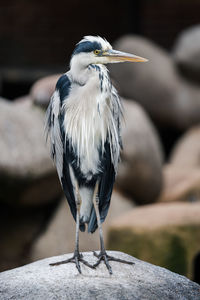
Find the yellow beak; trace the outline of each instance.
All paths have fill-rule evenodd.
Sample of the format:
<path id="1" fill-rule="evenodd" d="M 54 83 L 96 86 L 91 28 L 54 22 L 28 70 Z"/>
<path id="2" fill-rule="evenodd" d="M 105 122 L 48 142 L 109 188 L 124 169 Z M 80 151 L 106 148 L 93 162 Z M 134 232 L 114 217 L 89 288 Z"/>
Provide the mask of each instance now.
<path id="1" fill-rule="evenodd" d="M 142 62 L 146 62 L 149 60 L 147 59 L 142 57 L 127 53 L 119 51 L 113 50 L 114 49 L 106 51 L 101 55 L 107 57 L 110 61 L 111 62 Z"/>

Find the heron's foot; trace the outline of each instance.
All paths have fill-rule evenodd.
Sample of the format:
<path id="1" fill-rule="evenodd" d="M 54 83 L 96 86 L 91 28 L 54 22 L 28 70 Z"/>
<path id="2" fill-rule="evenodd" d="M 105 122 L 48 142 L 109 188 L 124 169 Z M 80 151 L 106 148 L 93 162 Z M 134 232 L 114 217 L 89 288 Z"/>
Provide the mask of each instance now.
<path id="1" fill-rule="evenodd" d="M 112 269 L 109 263 L 109 261 L 114 261 L 127 264 L 133 265 L 135 263 L 133 262 L 128 261 L 113 257 L 107 254 L 106 251 L 100 251 L 100 252 L 98 255 L 94 250 L 93 254 L 98 258 L 98 261 L 92 266 L 95 268 L 99 265 L 101 261 L 105 261 L 104 262 L 110 274 L 112 274 Z"/>
<path id="2" fill-rule="evenodd" d="M 62 264 L 71 263 L 75 263 L 76 267 L 81 275 L 81 272 L 82 274 L 80 266 L 80 262 L 81 262 L 87 266 L 93 269 L 95 268 L 94 266 L 90 264 L 85 260 L 83 259 L 83 255 L 80 253 L 75 251 L 73 256 L 70 258 L 66 260 L 54 263 L 51 263 L 50 266 L 57 266 Z"/>

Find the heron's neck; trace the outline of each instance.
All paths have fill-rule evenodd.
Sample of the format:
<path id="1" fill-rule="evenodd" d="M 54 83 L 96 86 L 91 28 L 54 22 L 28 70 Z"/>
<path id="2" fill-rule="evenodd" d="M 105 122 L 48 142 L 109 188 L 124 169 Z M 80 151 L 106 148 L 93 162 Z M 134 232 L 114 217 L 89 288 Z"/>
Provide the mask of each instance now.
<path id="1" fill-rule="evenodd" d="M 78 82 L 79 84 L 84 85 L 87 81 L 90 74 L 88 73 L 90 73 L 88 69 L 88 65 L 86 64 L 81 63 L 80 60 L 72 59 L 70 63 L 70 73 L 74 81 Z"/>

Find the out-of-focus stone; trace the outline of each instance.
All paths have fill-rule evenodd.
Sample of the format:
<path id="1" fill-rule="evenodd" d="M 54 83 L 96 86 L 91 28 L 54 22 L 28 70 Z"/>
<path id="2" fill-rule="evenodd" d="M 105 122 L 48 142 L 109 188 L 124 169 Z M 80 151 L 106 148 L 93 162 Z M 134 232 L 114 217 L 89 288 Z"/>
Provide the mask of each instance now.
<path id="1" fill-rule="evenodd" d="M 157 123 L 163 126 L 173 127 L 177 129 L 184 129 L 200 121 L 200 87 L 192 85 L 181 78 L 172 59 L 168 53 L 148 40 L 144 38 L 131 35 L 120 37 L 114 44 L 114 48 L 148 58 L 150 60 L 145 63 L 134 63 L 114 64 L 110 65 L 111 75 L 120 87 L 121 94 L 127 98 L 133 99 L 141 104 L 148 112 Z"/>
<path id="2" fill-rule="evenodd" d="M 21 96 L 17 98 L 15 98 L 14 102 L 21 102 L 30 101 L 31 103 L 32 99 L 30 95 L 30 94 L 22 96 Z"/>
<path id="3" fill-rule="evenodd" d="M 138 258 L 169 269 L 180 274 L 185 275 L 192 279 L 193 277 L 193 269 L 194 259 L 200 250 L 200 202 L 189 203 L 183 202 L 162 203 L 139 207 L 133 209 L 119 218 L 116 218 L 111 225 L 108 238 L 108 248 L 116 250 L 125 251 L 130 254 L 134 255 Z"/>
<path id="4" fill-rule="evenodd" d="M 162 151 L 159 139 L 156 130 L 148 117 L 140 105 L 132 101 L 123 100 L 124 112 L 124 120 L 122 130 L 123 150 L 121 154 L 121 161 L 116 182 L 117 186 L 126 193 L 132 196 L 137 203 L 143 204 L 152 202 L 156 200 L 160 192 L 162 184 Z"/>
<path id="5" fill-rule="evenodd" d="M 51 97 L 55 89 L 56 83 L 60 76 L 60 74 L 55 74 L 57 75 L 48 76 L 41 79 L 40 79 L 34 83 L 30 91 L 30 94 L 35 104 L 43 107 L 47 107 Z"/>
<path id="6" fill-rule="evenodd" d="M 185 30 L 180 34 L 174 46 L 173 52 L 173 56 L 175 61 L 182 72 L 187 77 L 193 80 L 200 82 L 200 25 L 196 25 Z"/>
<path id="7" fill-rule="evenodd" d="M 111 75 L 119 85 L 123 96 L 132 99 L 134 99 L 145 107 L 150 114 L 159 119 L 159 118 L 165 120 L 170 106 L 172 106 L 174 101 L 174 94 L 179 86 L 179 82 L 177 79 L 177 73 L 172 61 L 168 53 L 152 42 L 144 38 L 131 35 L 127 35 L 120 38 L 114 43 L 113 48 L 138 55 L 147 58 L 149 61 L 145 63 L 135 63 L 113 64 L 110 67 L 111 71 Z"/>
<path id="8" fill-rule="evenodd" d="M 175 110 L 174 115 L 176 119 L 172 121 L 174 122 L 170 125 L 172 126 L 176 126 L 176 128 L 184 130 L 189 128 L 197 124 L 199 124 L 200 120 L 200 86 L 198 86 L 187 81 L 182 78 L 181 83 L 177 92 L 175 96 L 174 105 L 173 109 Z M 171 113 L 173 113 L 172 110 Z"/>
<path id="9" fill-rule="evenodd" d="M 39 205 L 54 200 L 62 194 L 61 190 L 55 169 L 49 155 L 49 151 L 45 144 L 44 133 L 44 112 L 28 101 L 20 101 L 15 103 L 11 103 L 0 99 L 0 147 L 1 151 L 0 160 L 0 187 L 1 185 L 0 201 L 17 204 L 19 203 L 24 204 Z"/>
<path id="10" fill-rule="evenodd" d="M 200 142 L 199 144 L 200 138 L 200 127 L 196 126 L 187 131 L 178 141 L 174 147 L 170 158 L 170 162 L 174 165 L 181 167 L 187 167 L 191 168 L 192 167 L 196 168 L 196 167 L 200 168 Z"/>
<path id="11" fill-rule="evenodd" d="M 178 166 L 171 164 L 164 166 L 163 175 L 163 188 L 160 196 L 158 201 L 160 202 L 165 201 L 163 202 L 176 201 L 193 201 L 200 200 L 200 169 L 192 167 L 188 168 L 189 167 L 184 167 Z"/>
<path id="12" fill-rule="evenodd" d="M 164 168 L 164 185 L 163 190 L 160 196 L 160 201 L 188 200 L 186 201 L 199 200 L 200 198 L 200 146 L 199 142 L 200 138 L 200 127 L 196 126 L 187 131 L 182 137 L 178 140 L 173 149 L 169 161 L 171 163 Z"/>
<path id="13" fill-rule="evenodd" d="M 175 300 L 180 299 L 195 300 L 199 299 L 200 286 L 184 277 L 164 269 L 139 260 L 124 253 L 109 251 L 108 255 L 133 262 L 134 265 L 121 264 L 118 262 L 110 262 L 114 274 L 110 276 L 103 262 L 95 269 L 89 268 L 81 264 L 83 274 L 77 274 L 77 270 L 74 264 L 64 264 L 57 267 L 53 267 L 49 265 L 53 261 L 61 261 L 70 258 L 72 254 L 63 255 L 58 257 L 47 258 L 22 267 L 4 272 L 0 274 L 1 285 L 0 290 L 2 300 L 13 299 L 13 300 L 42 299 L 55 300 L 53 299 L 88 300 L 98 299 L 101 300 L 119 300 L 123 299 L 130 300 L 150 299 Z M 92 253 L 83 253 L 84 257 L 90 264 L 94 264 L 96 260 Z"/>
<path id="14" fill-rule="evenodd" d="M 33 246 L 31 259 L 33 261 L 54 255 L 58 255 L 67 252 L 73 252 L 75 243 L 75 223 L 68 206 L 66 199 L 64 198 L 49 225 L 46 230 L 36 241 L 34 246 Z M 116 217 L 120 215 L 121 213 L 129 211 L 134 206 L 133 202 L 129 199 L 123 196 L 118 192 L 114 190 L 108 215 L 105 222 L 103 223 L 104 237 L 105 241 L 107 237 L 107 231 L 109 227 L 110 222 Z M 99 235 L 98 230 L 93 234 L 83 233 L 80 232 L 80 251 L 86 251 L 99 249 Z"/>

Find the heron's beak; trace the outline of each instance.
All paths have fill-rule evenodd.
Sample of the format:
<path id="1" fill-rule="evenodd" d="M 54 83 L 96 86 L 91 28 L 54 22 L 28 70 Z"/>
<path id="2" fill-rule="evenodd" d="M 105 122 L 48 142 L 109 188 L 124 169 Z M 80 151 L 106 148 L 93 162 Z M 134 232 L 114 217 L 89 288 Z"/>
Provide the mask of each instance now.
<path id="1" fill-rule="evenodd" d="M 113 50 L 114 49 L 103 52 L 102 56 L 106 57 L 108 58 L 110 62 L 146 62 L 149 60 L 147 59 L 142 57 L 127 53 L 119 51 Z"/>

